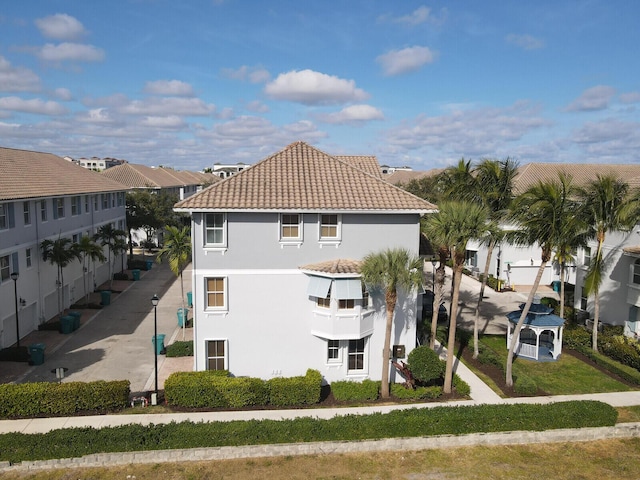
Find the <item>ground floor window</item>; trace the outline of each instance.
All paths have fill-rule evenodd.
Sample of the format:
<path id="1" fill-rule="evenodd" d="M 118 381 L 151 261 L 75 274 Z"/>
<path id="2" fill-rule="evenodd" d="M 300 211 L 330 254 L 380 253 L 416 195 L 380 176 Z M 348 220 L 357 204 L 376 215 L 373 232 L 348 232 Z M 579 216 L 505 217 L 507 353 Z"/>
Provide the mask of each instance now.
<path id="1" fill-rule="evenodd" d="M 340 344 L 339 340 L 328 340 L 327 347 L 327 356 L 328 362 L 332 363 L 341 362 L 341 357 Z"/>
<path id="2" fill-rule="evenodd" d="M 363 371 L 365 368 L 365 349 L 366 343 L 365 339 L 359 339 L 357 340 L 349 340 L 348 351 L 348 371 L 352 372 L 355 371 Z"/>
<path id="3" fill-rule="evenodd" d="M 226 340 L 210 340 L 206 342 L 207 362 L 207 370 L 227 370 L 226 361 Z"/>
<path id="4" fill-rule="evenodd" d="M 586 311 L 587 309 L 587 300 L 588 300 L 587 296 L 585 292 L 585 288 L 583 286 L 581 289 L 580 308 L 582 310 Z"/>

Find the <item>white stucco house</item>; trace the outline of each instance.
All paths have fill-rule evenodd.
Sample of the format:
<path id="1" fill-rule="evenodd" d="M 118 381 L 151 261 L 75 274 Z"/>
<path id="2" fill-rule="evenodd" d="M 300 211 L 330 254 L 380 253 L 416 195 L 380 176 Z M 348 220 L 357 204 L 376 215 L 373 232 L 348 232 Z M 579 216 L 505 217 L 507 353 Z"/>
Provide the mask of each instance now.
<path id="1" fill-rule="evenodd" d="M 109 224 L 118 229 L 125 229 L 125 186 L 53 154 L 6 148 L 0 148 L 0 349 L 9 347 L 17 341 L 15 299 L 17 293 L 19 330 L 21 338 L 58 313 L 57 267 L 43 261 L 40 245 L 43 240 L 65 237 L 77 243 L 82 236 L 93 236 L 101 226 Z M 85 279 L 82 265 L 77 260 L 64 269 L 64 284 L 60 286 L 62 293 L 62 308 L 66 308 L 83 297 Z M 99 285 L 109 279 L 109 264 L 98 262 L 89 265 L 87 274 L 93 283 Z M 117 272 L 122 263 L 118 258 L 115 263 Z M 18 273 L 16 284 L 11 278 L 12 273 Z"/>
<path id="2" fill-rule="evenodd" d="M 176 210 L 190 213 L 192 222 L 194 346 L 196 370 L 226 369 L 236 376 L 272 377 L 302 375 L 309 368 L 319 369 L 327 382 L 345 379 L 380 379 L 385 321 L 384 293 L 361 284 L 359 262 L 369 253 L 391 248 L 404 248 L 418 256 L 420 233 L 420 216 L 435 210 L 435 206 L 384 181 L 375 157 L 331 156 L 303 142 L 296 142 L 250 167 L 176 204 Z M 396 309 L 392 343 L 407 354 L 415 347 L 416 339 L 417 291 L 402 293 Z"/>

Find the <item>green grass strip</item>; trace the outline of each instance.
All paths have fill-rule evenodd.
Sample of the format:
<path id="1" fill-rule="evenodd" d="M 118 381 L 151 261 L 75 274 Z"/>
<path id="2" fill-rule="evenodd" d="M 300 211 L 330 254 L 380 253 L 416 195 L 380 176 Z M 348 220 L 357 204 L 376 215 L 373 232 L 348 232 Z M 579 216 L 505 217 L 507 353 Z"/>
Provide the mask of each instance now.
<path id="1" fill-rule="evenodd" d="M 350 441 L 370 439 L 428 436 L 448 434 L 456 435 L 480 432 L 524 431 L 540 431 L 563 428 L 578 428 L 616 425 L 617 411 L 607 404 L 593 401 L 571 401 L 544 405 L 539 404 L 458 406 L 413 409 L 382 414 L 337 417 L 327 420 L 308 418 L 275 421 L 271 420 L 198 423 L 186 422 L 147 426 L 129 425 L 99 429 L 89 428 L 61 429 L 42 434 L 13 433 L 0 435 L 0 460 L 13 462 L 76 457 L 97 453 L 142 451 L 151 450 L 325 441 Z"/>

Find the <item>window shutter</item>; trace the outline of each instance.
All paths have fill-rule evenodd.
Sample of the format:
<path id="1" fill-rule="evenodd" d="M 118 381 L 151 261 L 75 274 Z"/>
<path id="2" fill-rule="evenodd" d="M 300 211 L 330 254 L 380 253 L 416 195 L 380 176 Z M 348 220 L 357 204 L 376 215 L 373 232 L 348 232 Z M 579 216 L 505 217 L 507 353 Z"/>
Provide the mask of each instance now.
<path id="1" fill-rule="evenodd" d="M 308 288 L 308 295 L 313 297 L 320 298 L 326 298 L 330 288 L 332 280 L 330 278 L 314 276 L 310 276 L 310 282 Z"/>
<path id="2" fill-rule="evenodd" d="M 18 252 L 14 252 L 11 256 L 12 264 L 12 271 L 15 272 L 19 272 L 19 261 Z"/>
<path id="3" fill-rule="evenodd" d="M 14 204 L 13 202 L 8 204 L 8 222 L 9 228 L 14 228 L 15 226 Z"/>
<path id="4" fill-rule="evenodd" d="M 362 284 L 360 278 L 354 279 L 335 279 L 336 287 L 336 297 L 338 300 L 357 299 L 362 299 Z"/>

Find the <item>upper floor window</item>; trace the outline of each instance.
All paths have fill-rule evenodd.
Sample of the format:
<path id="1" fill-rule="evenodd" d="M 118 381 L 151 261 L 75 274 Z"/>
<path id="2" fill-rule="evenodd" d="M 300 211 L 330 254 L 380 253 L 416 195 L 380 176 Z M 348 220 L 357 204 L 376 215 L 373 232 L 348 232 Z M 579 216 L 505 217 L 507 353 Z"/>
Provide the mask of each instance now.
<path id="1" fill-rule="evenodd" d="M 73 196 L 71 200 L 71 212 L 72 216 L 80 215 L 81 211 L 81 197 L 79 196 Z"/>
<path id="2" fill-rule="evenodd" d="M 281 214 L 281 222 L 280 234 L 281 240 L 298 240 L 302 238 L 302 214 Z"/>
<path id="3" fill-rule="evenodd" d="M 10 278 L 10 263 L 9 259 L 10 259 L 9 255 L 4 255 L 6 256 L 0 256 L 0 282 L 4 282 Z"/>
<path id="4" fill-rule="evenodd" d="M 57 198 L 53 200 L 53 209 L 54 219 L 63 218 L 65 217 L 64 206 L 64 198 Z"/>
<path id="5" fill-rule="evenodd" d="M 335 240 L 339 238 L 339 218 L 337 214 L 320 214 L 320 239 Z"/>
<path id="6" fill-rule="evenodd" d="M 316 303 L 318 307 L 323 308 L 330 308 L 331 304 L 331 290 L 329 287 L 328 293 L 327 291 L 326 297 L 319 297 L 316 299 Z"/>
<path id="7" fill-rule="evenodd" d="M 109 208 L 109 195 L 107 194 L 101 194 L 102 202 L 102 209 L 104 210 Z"/>
<path id="8" fill-rule="evenodd" d="M 24 225 L 30 225 L 31 223 L 30 201 L 25 201 L 24 203 L 23 201 L 23 213 Z"/>
<path id="9" fill-rule="evenodd" d="M 115 193 L 113 194 L 109 194 L 109 196 L 111 199 L 111 208 L 115 208 L 116 204 L 116 195 Z"/>
<path id="10" fill-rule="evenodd" d="M 226 306 L 226 291 L 225 278 L 221 277 L 217 277 L 213 278 L 206 278 L 206 303 L 205 307 L 208 309 L 224 309 Z"/>
<path id="11" fill-rule="evenodd" d="M 4 204 L 0 204 L 0 230 L 8 229 L 9 227 L 9 204 L 5 203 Z"/>
<path id="12" fill-rule="evenodd" d="M 93 197 L 94 211 L 97 211 L 99 207 L 98 196 L 99 195 L 94 195 Z"/>
<path id="13" fill-rule="evenodd" d="M 118 206 L 123 206 L 125 203 L 125 193 L 123 192 L 118 192 L 117 197 L 117 202 Z"/>
<path id="14" fill-rule="evenodd" d="M 40 201 L 40 206 L 41 220 L 42 222 L 46 222 L 47 220 L 47 201 L 43 199 L 43 200 Z"/>
<path id="15" fill-rule="evenodd" d="M 633 267 L 633 276 L 632 280 L 634 284 L 640 284 L 640 259 L 637 259 L 634 264 Z"/>
<path id="16" fill-rule="evenodd" d="M 583 263 L 585 266 L 589 266 L 591 262 L 591 248 L 589 247 L 584 247 L 583 250 Z"/>
<path id="17" fill-rule="evenodd" d="M 27 268 L 31 267 L 32 265 L 32 250 L 31 248 L 27 248 L 25 251 L 26 255 L 26 264 Z"/>
<path id="18" fill-rule="evenodd" d="M 354 309 L 355 307 L 355 300 L 353 299 L 341 299 L 343 300 L 339 300 L 339 309 Z"/>
<path id="19" fill-rule="evenodd" d="M 205 215 L 205 246 L 225 246 L 225 213 L 209 213 Z"/>
<path id="20" fill-rule="evenodd" d="M 90 202 L 89 195 L 85 195 L 84 198 L 85 210 L 85 214 L 90 212 Z"/>

